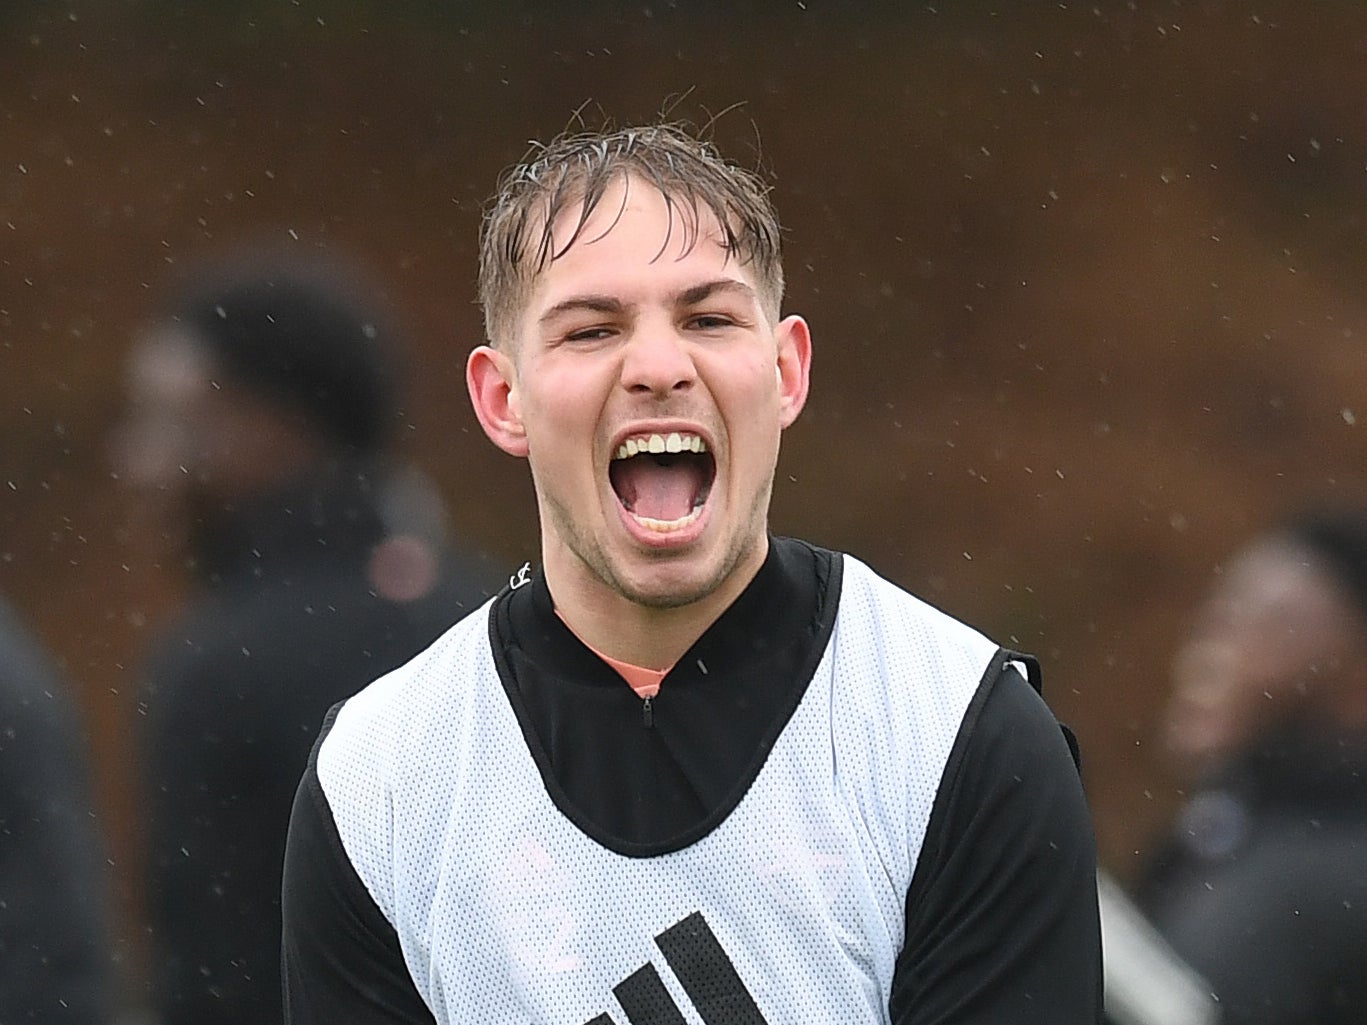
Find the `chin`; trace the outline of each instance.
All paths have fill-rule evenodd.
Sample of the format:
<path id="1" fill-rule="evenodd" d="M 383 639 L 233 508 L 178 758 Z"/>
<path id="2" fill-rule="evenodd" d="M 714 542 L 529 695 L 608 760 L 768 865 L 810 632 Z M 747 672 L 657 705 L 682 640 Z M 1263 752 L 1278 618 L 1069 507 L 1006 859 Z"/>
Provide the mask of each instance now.
<path id="1" fill-rule="evenodd" d="M 715 554 L 696 551 L 689 553 L 659 553 L 645 559 L 645 565 L 637 565 L 617 574 L 621 592 L 634 603 L 648 608 L 667 609 L 686 607 L 707 599 L 725 586 L 743 560 L 735 558 L 724 559 Z"/>
<path id="2" fill-rule="evenodd" d="M 676 577 L 665 580 L 658 579 L 620 580 L 619 591 L 630 601 L 643 607 L 662 610 L 685 607 L 705 599 L 717 590 L 718 584 L 710 578 L 700 580 L 690 575 L 686 578 Z"/>

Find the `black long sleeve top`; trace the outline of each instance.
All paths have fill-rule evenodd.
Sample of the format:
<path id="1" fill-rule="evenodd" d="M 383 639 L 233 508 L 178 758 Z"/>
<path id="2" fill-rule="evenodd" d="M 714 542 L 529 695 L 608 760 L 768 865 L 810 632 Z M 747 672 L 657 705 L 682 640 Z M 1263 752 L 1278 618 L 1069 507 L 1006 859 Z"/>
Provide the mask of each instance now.
<path id="1" fill-rule="evenodd" d="M 559 620 L 543 575 L 498 597 L 490 610 L 490 637 L 505 689 L 555 799 L 577 824 L 616 850 L 644 857 L 704 828 L 753 776 L 801 697 L 831 633 L 840 594 L 840 556 L 794 540 L 776 539 L 756 580 L 667 676 L 645 725 L 642 700 Z M 888 1020 L 896 1025 L 1093 1024 L 1101 1014 L 1100 949 L 1092 831 L 1071 747 L 1038 692 L 999 654 L 972 700 L 942 778 L 911 887 L 906 895 L 906 935 L 888 1002 Z M 347 1020 L 355 1025 L 415 1025 L 434 1021 L 409 977 L 394 931 L 349 862 L 312 760 L 296 796 L 286 858 L 284 951 L 288 1020 L 297 1025 Z"/>

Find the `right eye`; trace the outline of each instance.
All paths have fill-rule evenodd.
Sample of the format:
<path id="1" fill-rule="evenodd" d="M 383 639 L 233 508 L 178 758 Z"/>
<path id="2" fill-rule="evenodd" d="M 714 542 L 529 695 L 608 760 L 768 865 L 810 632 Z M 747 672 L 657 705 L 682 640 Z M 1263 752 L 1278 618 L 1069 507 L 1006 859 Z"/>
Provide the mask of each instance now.
<path id="1" fill-rule="evenodd" d="M 566 340 L 572 342 L 601 340 L 610 336 L 613 332 L 611 328 L 600 326 L 584 328 L 569 332 L 565 336 Z"/>

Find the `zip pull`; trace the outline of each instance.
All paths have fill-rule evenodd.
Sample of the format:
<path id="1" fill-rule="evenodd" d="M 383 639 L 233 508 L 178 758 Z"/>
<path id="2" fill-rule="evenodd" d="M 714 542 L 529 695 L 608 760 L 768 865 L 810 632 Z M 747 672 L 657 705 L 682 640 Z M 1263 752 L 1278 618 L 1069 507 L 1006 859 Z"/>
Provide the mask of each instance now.
<path id="1" fill-rule="evenodd" d="M 653 719 L 652 696 L 645 696 L 643 700 L 642 711 L 644 728 L 653 728 Z"/>

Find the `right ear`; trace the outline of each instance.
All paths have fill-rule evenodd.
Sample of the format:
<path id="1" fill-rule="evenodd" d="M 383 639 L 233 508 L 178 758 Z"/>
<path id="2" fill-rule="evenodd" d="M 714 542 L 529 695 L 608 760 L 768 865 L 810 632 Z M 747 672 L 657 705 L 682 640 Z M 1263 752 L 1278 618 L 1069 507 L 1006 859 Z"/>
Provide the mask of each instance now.
<path id="1" fill-rule="evenodd" d="M 472 351 L 467 361 L 466 378 L 473 408 L 482 428 L 491 441 L 507 454 L 526 458 L 529 448 L 521 415 L 515 364 L 507 354 L 487 345 L 481 345 Z"/>

